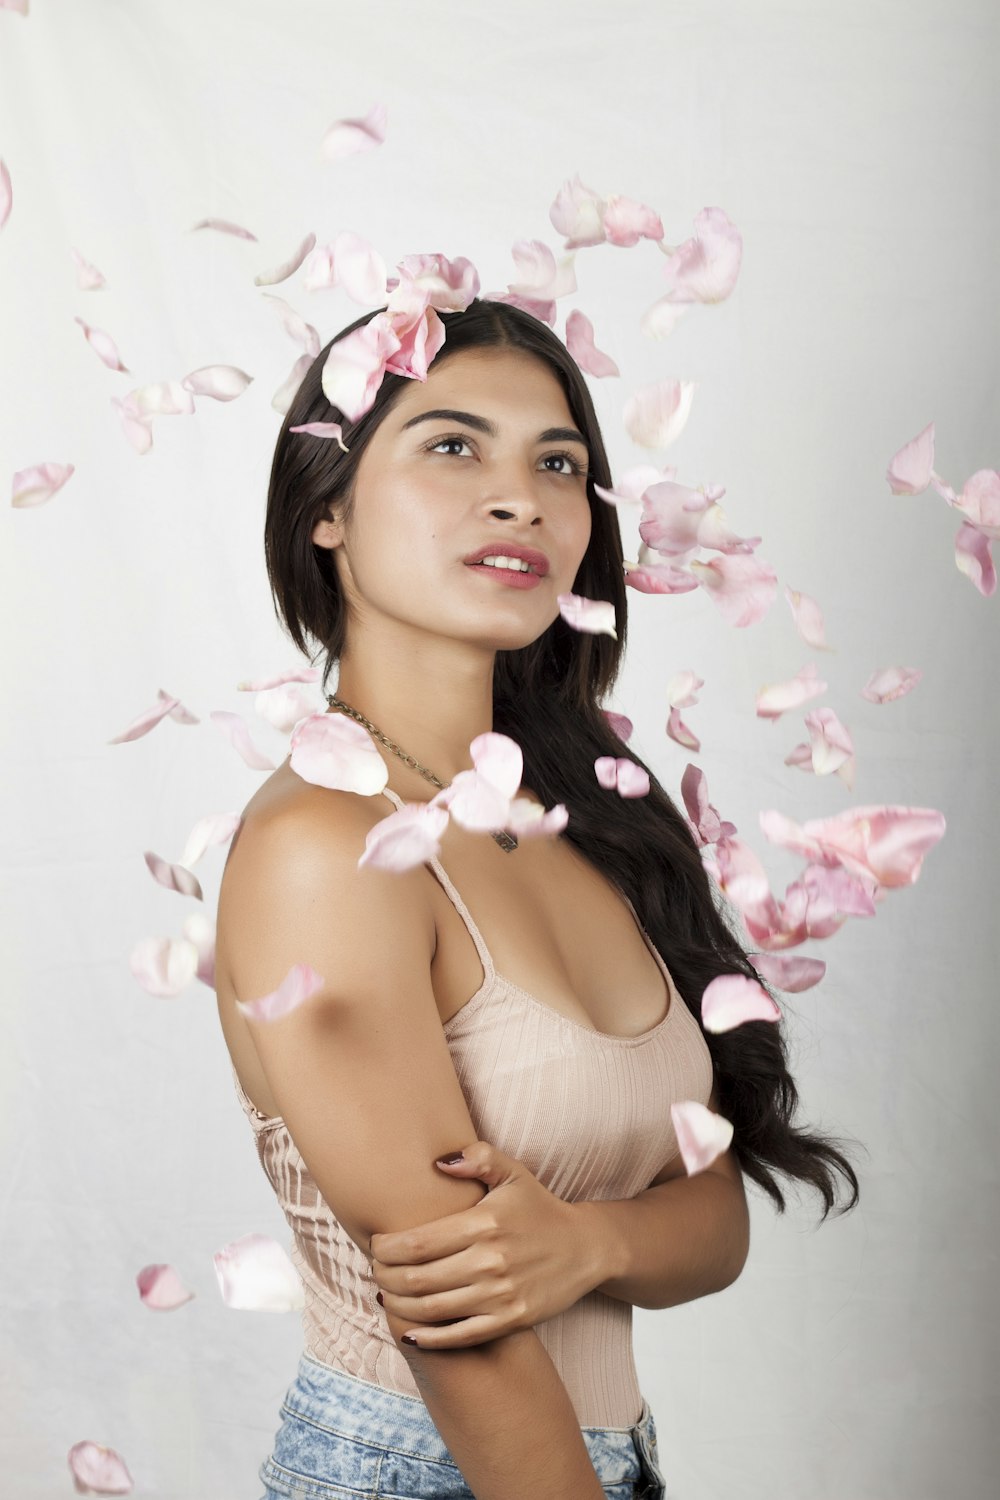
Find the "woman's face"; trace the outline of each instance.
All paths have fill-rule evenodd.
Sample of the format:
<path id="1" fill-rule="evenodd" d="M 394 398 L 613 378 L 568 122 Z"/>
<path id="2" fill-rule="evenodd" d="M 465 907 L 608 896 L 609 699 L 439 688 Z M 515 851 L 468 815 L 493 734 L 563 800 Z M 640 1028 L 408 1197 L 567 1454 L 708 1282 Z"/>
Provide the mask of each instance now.
<path id="1" fill-rule="evenodd" d="M 376 614 L 404 622 L 423 632 L 476 644 L 491 651 L 523 648 L 541 635 L 560 614 L 556 595 L 570 591 L 591 537 L 591 516 L 586 487 L 588 452 L 582 434 L 542 437 L 548 429 L 576 429 L 560 382 L 544 362 L 519 350 L 492 349 L 462 351 L 430 366 L 426 382 L 411 380 L 377 430 L 358 465 L 353 520 L 347 528 L 323 520 L 312 532 L 315 543 L 333 548 L 339 581 L 348 601 L 349 617 L 364 626 Z M 499 556 L 513 542 L 545 553 L 549 570 L 532 589 L 514 587 L 485 567 L 468 567 L 463 558 L 485 544 Z M 442 408 L 465 416 L 429 416 Z"/>

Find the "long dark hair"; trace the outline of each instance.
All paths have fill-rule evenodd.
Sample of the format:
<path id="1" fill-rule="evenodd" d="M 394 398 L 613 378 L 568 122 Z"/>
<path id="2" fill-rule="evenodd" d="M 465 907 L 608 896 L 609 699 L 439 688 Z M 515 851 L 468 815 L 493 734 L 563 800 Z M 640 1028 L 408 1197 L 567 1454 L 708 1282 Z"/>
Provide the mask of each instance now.
<path id="1" fill-rule="evenodd" d="M 617 638 L 574 630 L 560 616 L 530 646 L 495 653 L 493 729 L 514 739 L 523 752 L 523 779 L 548 807 L 562 801 L 570 813 L 564 836 L 632 902 L 700 1027 L 701 993 L 715 977 L 737 971 L 772 989 L 755 970 L 738 936 L 740 918 L 707 872 L 687 822 L 648 766 L 615 735 L 601 705 L 617 678 L 627 639 L 627 602 L 617 510 L 595 494 L 594 485 L 611 488 L 612 476 L 590 393 L 573 358 L 558 337 L 540 320 L 510 304 L 475 298 L 464 311 L 443 313 L 447 338 L 434 363 L 464 349 L 491 347 L 520 349 L 544 361 L 560 381 L 576 424 L 587 439 L 590 457 L 587 491 L 592 514 L 592 536 L 571 590 L 585 597 L 614 602 Z M 314 545 L 311 532 L 335 501 L 342 520 L 351 519 L 355 475 L 362 453 L 410 377 L 386 374 L 372 408 L 352 424 L 325 397 L 320 378 L 329 343 L 308 368 L 290 404 L 277 440 L 269 484 L 265 529 L 265 559 L 275 610 L 292 641 L 313 663 L 324 655 L 323 690 L 345 644 L 346 615 L 331 550 Z M 845 1213 L 859 1201 L 859 1182 L 850 1162 L 833 1140 L 793 1123 L 799 1096 L 789 1071 L 783 1023 L 760 1020 L 717 1034 L 703 1031 L 715 1069 L 720 1113 L 734 1125 L 732 1149 L 742 1172 L 770 1195 L 780 1213 L 787 1205 L 775 1174 L 806 1183 L 822 1195 L 824 1220 L 836 1201 L 836 1170 L 852 1187 Z M 593 772 L 597 756 L 629 757 L 649 773 L 649 795 L 625 800 L 602 789 Z M 331 440 L 289 431 L 290 426 L 339 419 L 348 453 Z M 340 332 L 331 344 L 371 320 L 373 311 Z"/>

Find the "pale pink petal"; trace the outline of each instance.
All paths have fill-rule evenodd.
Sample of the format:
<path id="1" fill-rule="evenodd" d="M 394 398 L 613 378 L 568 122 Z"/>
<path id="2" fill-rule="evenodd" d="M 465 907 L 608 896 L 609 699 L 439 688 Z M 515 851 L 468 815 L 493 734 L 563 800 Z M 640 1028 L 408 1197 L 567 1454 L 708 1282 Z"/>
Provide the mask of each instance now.
<path id="1" fill-rule="evenodd" d="M 707 206 L 694 219 L 694 236 L 669 253 L 666 271 L 671 287 L 667 297 L 678 302 L 718 303 L 727 298 L 734 288 L 739 274 L 742 254 L 742 238 L 736 227 L 721 208 Z"/>
<path id="2" fill-rule="evenodd" d="M 195 723 L 200 722 L 185 709 L 180 700 L 165 693 L 161 688 L 158 692 L 158 702 L 135 718 L 124 731 L 106 743 L 113 744 L 122 743 L 136 739 L 146 734 L 165 717 L 169 716 L 182 723 Z M 176 710 L 182 710 L 179 715 Z"/>
<path id="3" fill-rule="evenodd" d="M 336 441 L 341 450 L 345 453 L 349 451 L 343 440 L 341 423 L 316 421 L 289 427 L 288 431 L 292 433 L 306 433 L 313 436 Z"/>
<path id="4" fill-rule="evenodd" d="M 363 118 L 347 118 L 336 121 L 326 132 L 321 145 L 321 151 L 327 160 L 341 160 L 384 143 L 387 123 L 387 110 L 384 104 L 376 103 Z"/>
<path id="5" fill-rule="evenodd" d="M 640 322 L 640 330 L 644 336 L 656 340 L 662 340 L 669 335 L 680 320 L 685 317 L 689 310 L 689 304 L 677 302 L 666 296 L 659 299 L 646 310 Z"/>
<path id="6" fill-rule="evenodd" d="M 826 643 L 824 618 L 819 604 L 812 596 L 786 587 L 784 593 L 792 612 L 794 625 L 801 639 L 813 649 L 824 650 L 833 649 Z"/>
<path id="7" fill-rule="evenodd" d="M 756 700 L 756 713 L 758 717 L 776 720 L 784 713 L 799 707 L 827 692 L 828 684 L 819 678 L 816 664 L 809 663 L 792 679 L 780 683 L 767 685 L 759 691 Z"/>
<path id="8" fill-rule="evenodd" d="M 622 799 L 634 799 L 648 795 L 650 790 L 650 779 L 647 771 L 629 757 L 618 757 L 616 761 L 616 788 Z"/>
<path id="9" fill-rule="evenodd" d="M 732 1030 L 749 1021 L 758 1020 L 779 1021 L 782 1013 L 772 998 L 759 982 L 741 973 L 727 973 L 713 979 L 703 991 L 701 1003 L 701 1017 L 704 1030 L 716 1034 Z"/>
<path id="10" fill-rule="evenodd" d="M 166 888 L 203 900 L 203 892 L 197 877 L 182 865 L 170 863 L 151 851 L 146 851 L 143 858 L 155 880 Z"/>
<path id="11" fill-rule="evenodd" d="M 215 923 L 202 911 L 194 911 L 187 916 L 181 924 L 183 936 L 196 947 L 198 958 L 195 977 L 212 989 L 215 989 Z"/>
<path id="12" fill-rule="evenodd" d="M 439 253 L 405 256 L 397 265 L 402 278 L 406 278 L 417 288 L 426 292 L 430 306 L 440 311 L 464 311 L 480 291 L 480 279 L 476 268 L 466 257 L 457 257 L 451 260 Z"/>
<path id="13" fill-rule="evenodd" d="M 684 748 L 697 752 L 701 749 L 701 742 L 691 729 L 683 721 L 679 708 L 675 707 L 670 710 L 665 732 L 667 736 Z"/>
<path id="14" fill-rule="evenodd" d="M 699 844 L 713 843 L 722 838 L 729 838 L 736 834 L 736 825 L 721 819 L 715 807 L 710 803 L 706 777 L 699 767 L 689 764 L 686 768 L 681 780 L 681 793 L 689 818 L 695 840 Z M 768 884 L 764 875 L 764 885 Z"/>
<path id="15" fill-rule="evenodd" d="M 697 520 L 697 540 L 700 547 L 716 550 L 728 555 L 752 553 L 762 540 L 761 536 L 745 538 L 734 532 L 729 525 L 725 512 L 719 504 L 713 503 L 706 507 Z"/>
<path id="16" fill-rule="evenodd" d="M 289 733 L 299 721 L 313 713 L 317 712 L 314 695 L 305 691 L 297 685 L 287 683 L 258 693 L 254 701 L 254 710 L 273 727 L 283 733 Z"/>
<path id="17" fill-rule="evenodd" d="M 185 376 L 181 383 L 184 389 L 197 396 L 204 396 L 225 402 L 230 401 L 241 395 L 252 381 L 252 377 L 238 367 L 230 365 L 213 365 L 199 368 Z"/>
<path id="18" fill-rule="evenodd" d="M 620 247 L 631 247 L 638 243 L 639 238 L 647 238 L 659 241 L 663 240 L 664 230 L 660 217 L 649 207 L 635 200 L 619 195 L 612 195 L 605 200 L 602 217 L 607 242 Z"/>
<path id="19" fill-rule="evenodd" d="M 264 292 L 260 294 L 271 303 L 287 335 L 296 343 L 302 346 L 308 355 L 313 359 L 318 356 L 321 346 L 319 335 L 316 329 L 282 298 L 274 294 Z"/>
<path id="20" fill-rule="evenodd" d="M 367 239 L 351 231 L 341 231 L 334 240 L 331 249 L 337 282 L 351 299 L 366 307 L 383 302 L 387 297 L 387 272 L 384 260 Z"/>
<path id="21" fill-rule="evenodd" d="M 208 847 L 229 842 L 243 821 L 239 813 L 206 815 L 198 820 L 189 833 L 178 864 L 189 870 L 203 855 Z"/>
<path id="22" fill-rule="evenodd" d="M 920 669 L 894 666 L 880 669 L 872 673 L 865 685 L 861 690 L 861 696 L 867 700 L 876 703 L 885 703 L 908 694 L 922 679 L 923 673 Z"/>
<path id="23" fill-rule="evenodd" d="M 195 943 L 185 938 L 180 939 L 151 937 L 140 940 L 132 949 L 129 960 L 130 971 L 144 989 L 155 996 L 172 997 L 181 992 L 195 976 L 199 963 L 199 954 Z"/>
<path id="24" fill-rule="evenodd" d="M 278 988 L 262 997 L 244 1002 L 237 999 L 235 1003 L 238 1011 L 248 1018 L 258 1022 L 271 1022 L 286 1016 L 324 987 L 325 979 L 308 963 L 299 962 L 292 966 L 281 981 Z"/>
<path id="25" fill-rule="evenodd" d="M 854 755 L 854 745 L 851 735 L 832 708 L 822 707 L 805 715 L 805 723 L 810 736 L 812 765 L 816 775 L 826 775 L 835 772 Z"/>
<path id="26" fill-rule="evenodd" d="M 632 735 L 634 727 L 632 722 L 628 717 L 609 710 L 603 710 L 612 730 L 623 743 L 627 743 Z"/>
<path id="27" fill-rule="evenodd" d="M 955 541 L 955 561 L 959 571 L 966 575 L 981 594 L 988 597 L 996 591 L 997 577 L 991 551 L 991 540 L 982 531 L 964 522 L 957 535 Z"/>
<path id="28" fill-rule="evenodd" d="M 886 472 L 886 478 L 893 494 L 917 494 L 923 492 L 930 484 L 934 460 L 934 421 L 915 437 L 898 450 L 891 460 Z"/>
<path id="29" fill-rule="evenodd" d="M 494 300 L 517 307 L 551 326 L 555 325 L 557 314 L 555 299 L 541 300 L 508 292 L 506 293 L 485 293 L 482 300 Z"/>
<path id="30" fill-rule="evenodd" d="M 523 769 L 523 754 L 520 746 L 510 737 L 497 732 L 486 732 L 475 737 L 470 745 L 470 754 L 478 775 L 489 782 L 508 798 L 512 798 L 519 788 Z"/>
<path id="31" fill-rule="evenodd" d="M 368 866 L 393 872 L 404 872 L 420 866 L 440 853 L 440 839 L 449 821 L 448 811 L 440 806 L 429 803 L 407 805 L 379 821 L 367 834 L 365 852 L 358 861 L 358 869 Z"/>
<path id="32" fill-rule="evenodd" d="M 733 1124 L 697 1101 L 689 1100 L 670 1105 L 671 1119 L 676 1132 L 680 1153 L 689 1176 L 703 1170 L 728 1149 L 734 1133 Z"/>
<path id="33" fill-rule="evenodd" d="M 193 230 L 210 229 L 255 242 L 257 242 L 258 237 L 247 229 L 230 221 L 218 218 L 207 218 L 192 226 Z"/>
<path id="34" fill-rule="evenodd" d="M 0 0 L 0 9 L 5 9 L 27 16 L 29 12 L 29 0 Z"/>
<path id="35" fill-rule="evenodd" d="M 754 952 L 749 955 L 754 967 L 767 982 L 787 993 L 801 993 L 813 987 L 821 981 L 828 967 L 824 961 L 803 956 L 787 955 Z"/>
<path id="36" fill-rule="evenodd" d="M 121 361 L 117 347 L 111 336 L 102 330 L 92 328 L 81 318 L 75 315 L 74 319 L 83 330 L 86 340 L 106 366 L 115 371 L 129 373 L 128 369 Z"/>
<path id="37" fill-rule="evenodd" d="M 577 291 L 573 253 L 566 255 L 557 263 L 552 250 L 543 242 L 536 240 L 520 240 L 513 243 L 512 252 L 519 279 L 508 284 L 509 293 L 541 302 Z"/>
<path id="38" fill-rule="evenodd" d="M 583 313 L 575 309 L 568 316 L 566 326 L 566 342 L 567 348 L 581 370 L 596 377 L 618 376 L 620 372 L 615 360 L 595 347 L 593 326 Z"/>
<path id="39" fill-rule="evenodd" d="M 617 490 L 604 488 L 595 484 L 594 489 L 599 498 L 608 504 L 620 509 L 632 507 L 640 503 L 640 497 L 621 493 Z"/>
<path id="40" fill-rule="evenodd" d="M 707 563 L 692 561 L 689 565 L 690 570 L 705 589 L 728 623 L 738 628 L 746 627 L 761 620 L 773 604 L 777 591 L 777 575 L 769 564 L 753 555 L 723 555 Z"/>
<path id="41" fill-rule="evenodd" d="M 47 502 L 59 491 L 76 470 L 74 464 L 61 464 L 50 461 L 18 471 L 13 474 L 11 506 L 25 508 Z"/>
<path id="42" fill-rule="evenodd" d="M 316 682 L 321 674 L 318 668 L 297 665 L 283 671 L 260 678 L 239 681 L 236 690 L 258 692 L 290 682 Z"/>
<path id="43" fill-rule="evenodd" d="M 9 217 L 12 207 L 13 198 L 12 193 L 12 185 L 9 171 L 4 161 L 0 158 L 0 229 L 2 229 Z"/>
<path id="44" fill-rule="evenodd" d="M 220 732 L 230 743 L 247 765 L 253 769 L 272 770 L 277 768 L 275 762 L 254 744 L 247 724 L 238 714 L 226 711 L 211 711 L 209 718 Z"/>
<path id="45" fill-rule="evenodd" d="M 692 573 L 671 563 L 638 565 L 625 562 L 625 584 L 642 592 L 656 594 L 681 594 L 694 591 L 700 584 Z"/>
<path id="46" fill-rule="evenodd" d="M 170 699 L 171 705 L 168 711 L 168 716 L 176 722 L 187 725 L 197 724 L 201 721 L 180 702 L 174 699 L 162 689 L 158 689 L 158 698 L 163 699 Z"/>
<path id="47" fill-rule="evenodd" d="M 616 757 L 608 756 L 600 756 L 594 762 L 595 773 L 598 781 L 602 788 L 610 790 L 614 789 L 617 783 L 617 762 Z"/>
<path id="48" fill-rule="evenodd" d="M 131 1493 L 134 1484 L 122 1457 L 114 1449 L 86 1440 L 73 1444 L 68 1454 L 68 1462 L 76 1492 L 82 1494 L 123 1495 Z"/>
<path id="49" fill-rule="evenodd" d="M 106 279 L 101 271 L 83 258 L 75 248 L 71 247 L 71 254 L 77 269 L 76 283 L 78 289 L 83 291 L 103 289 L 106 285 Z"/>
<path id="50" fill-rule="evenodd" d="M 137 411 L 134 396 L 130 395 L 123 400 L 112 395 L 110 402 L 119 415 L 125 435 L 133 448 L 141 455 L 146 453 L 152 448 L 152 439 L 151 420 L 140 415 Z"/>
<path id="51" fill-rule="evenodd" d="M 612 601 L 594 600 L 569 592 L 556 596 L 562 618 L 575 630 L 588 633 L 605 633 L 617 640 L 615 607 Z"/>
<path id="52" fill-rule="evenodd" d="M 321 373 L 322 389 L 328 401 L 353 424 L 372 406 L 383 379 L 388 358 L 400 348 L 400 340 L 391 328 L 387 313 L 378 314 L 366 324 L 331 345 Z"/>
<path id="53" fill-rule="evenodd" d="M 428 366 L 445 341 L 445 325 L 435 310 L 426 305 L 417 318 L 411 321 L 398 318 L 392 313 L 392 329 L 400 341 L 398 349 L 386 358 L 385 367 L 387 371 L 423 381 L 427 378 Z"/>
<path id="54" fill-rule="evenodd" d="M 447 798 L 440 793 L 432 800 L 432 805 L 447 808 L 450 815 L 461 827 L 474 832 L 491 832 L 503 828 L 508 818 L 512 794 L 505 791 L 490 779 L 478 771 L 464 771 L 457 774 L 446 789 Z"/>
<path id="55" fill-rule="evenodd" d="M 142 419 L 160 416 L 195 413 L 195 405 L 192 395 L 179 381 L 167 380 L 143 385 L 130 392 L 136 414 Z"/>
<path id="56" fill-rule="evenodd" d="M 671 676 L 666 682 L 666 694 L 668 703 L 677 708 L 693 706 L 698 703 L 697 693 L 704 685 L 704 680 L 700 678 L 691 670 L 684 670 Z"/>
<path id="57" fill-rule="evenodd" d="M 954 505 L 963 514 L 965 521 L 991 539 L 1000 539 L 1000 471 L 989 469 L 982 469 L 974 473 L 965 483 L 961 495 L 955 498 Z"/>
<path id="58" fill-rule="evenodd" d="M 254 284 L 258 286 L 278 284 L 289 278 L 297 271 L 316 244 L 316 235 L 310 231 L 288 258 L 275 267 L 265 272 L 258 273 L 254 278 Z"/>
<path id="59" fill-rule="evenodd" d="M 602 243 L 605 239 L 603 216 L 603 201 L 597 193 L 583 184 L 577 174 L 573 179 L 564 182 L 549 210 L 550 221 L 557 232 L 567 237 L 564 248 L 568 250 Z"/>
<path id="60" fill-rule="evenodd" d="M 520 839 L 556 835 L 563 831 L 568 823 L 568 810 L 564 804 L 557 804 L 547 811 L 529 797 L 515 797 L 511 802 L 505 826 L 506 830 Z"/>
<path id="61" fill-rule="evenodd" d="M 152 1310 L 164 1311 L 176 1309 L 194 1298 L 195 1293 L 185 1287 L 175 1269 L 168 1264 L 151 1264 L 142 1268 L 136 1276 L 136 1282 L 142 1303 Z"/>
<path id="62" fill-rule="evenodd" d="M 687 422 L 695 389 L 701 382 L 669 378 L 639 389 L 627 400 L 623 412 L 623 420 L 627 433 L 638 446 L 651 449 L 666 448 L 681 434 Z"/>
<path id="63" fill-rule="evenodd" d="M 270 1236 L 251 1233 L 227 1244 L 213 1256 L 220 1291 L 224 1304 L 233 1309 L 283 1312 L 303 1309 L 305 1300 L 301 1280 L 286 1251 Z"/>
<path id="64" fill-rule="evenodd" d="M 313 361 L 312 357 L 307 354 L 302 354 L 296 361 L 282 385 L 277 389 L 271 401 L 272 408 L 283 416 L 288 412 L 294 397 Z"/>
<path id="65" fill-rule="evenodd" d="M 314 712 L 305 717 L 295 726 L 290 739 L 290 768 L 306 782 L 331 789 L 342 789 L 362 795 L 374 795 L 383 792 L 388 780 L 388 769 L 367 731 L 357 722 L 341 714 Z"/>
<path id="66" fill-rule="evenodd" d="M 812 820 L 800 825 L 776 811 L 760 812 L 760 829 L 771 842 L 825 864 L 839 864 L 861 876 L 873 876 L 881 885 L 891 889 L 914 884 L 918 878 L 925 854 L 943 837 L 946 827 L 945 816 L 935 809 L 907 806 L 865 805 L 826 819 Z"/>

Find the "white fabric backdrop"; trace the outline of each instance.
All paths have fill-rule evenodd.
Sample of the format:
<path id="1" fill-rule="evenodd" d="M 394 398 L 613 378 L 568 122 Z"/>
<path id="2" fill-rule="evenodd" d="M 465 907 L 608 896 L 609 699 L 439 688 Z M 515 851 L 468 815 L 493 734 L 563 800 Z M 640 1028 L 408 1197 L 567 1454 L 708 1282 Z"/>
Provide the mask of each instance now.
<path id="1" fill-rule="evenodd" d="M 298 354 L 252 278 L 281 260 L 310 228 L 322 244 L 347 227 L 371 239 L 390 264 L 412 252 L 469 256 L 492 291 L 513 280 L 512 241 L 536 237 L 561 250 L 547 209 L 567 177 L 652 204 L 676 245 L 704 205 L 723 206 L 746 239 L 741 279 L 728 302 L 694 309 L 662 344 L 641 336 L 638 318 L 663 289 L 656 246 L 584 249 L 576 257 L 580 306 L 623 378 L 592 381 L 616 474 L 644 458 L 620 425 L 625 395 L 668 374 L 701 381 L 687 430 L 664 456 L 686 484 L 724 483 L 728 518 L 790 586 L 820 599 L 834 652 L 814 653 L 797 637 L 783 595 L 755 627 L 731 629 L 702 591 L 676 599 L 629 593 L 632 638 L 616 708 L 634 717 L 637 747 L 675 797 L 689 759 L 705 769 L 713 802 L 762 856 L 779 896 L 801 865 L 762 838 L 756 815 L 773 806 L 801 821 L 870 801 L 938 807 L 949 824 L 917 883 L 807 951 L 830 965 L 819 988 L 784 1000 L 806 1120 L 864 1142 L 862 1207 L 817 1231 L 811 1198 L 778 1219 L 756 1191 L 748 1267 L 727 1292 L 664 1312 L 635 1311 L 636 1352 L 674 1500 L 987 1500 L 997 1473 L 995 1308 L 997 1200 L 993 1087 L 1000 1041 L 997 1019 L 997 595 L 985 599 L 954 566 L 955 516 L 938 496 L 892 497 L 883 471 L 899 446 L 935 421 L 938 470 L 955 486 L 998 461 L 996 24 L 988 0 L 843 0 L 835 6 L 717 0 L 696 4 L 512 0 L 502 5 L 163 0 L 32 0 L 29 16 L 0 9 L 0 154 L 11 171 L 15 207 L 0 237 L 0 474 L 49 460 L 76 464 L 73 479 L 45 505 L 4 511 L 3 876 L 6 948 L 2 1041 L 4 1390 L 0 1402 L 0 1474 L 18 1500 L 70 1494 L 67 1450 L 86 1437 L 121 1452 L 143 1497 L 251 1500 L 301 1343 L 297 1314 L 236 1313 L 220 1301 L 211 1254 L 252 1229 L 288 1241 L 233 1092 L 212 991 L 196 981 L 176 999 L 154 999 L 133 980 L 127 958 L 141 936 L 175 934 L 196 904 L 153 883 L 141 858 L 148 848 L 175 860 L 197 817 L 241 809 L 259 782 L 208 721 L 211 709 L 241 712 L 278 762 L 286 741 L 256 718 L 237 682 L 296 662 L 270 611 L 260 535 L 277 415 L 270 402 Z M 801 712 L 772 725 L 754 717 L 755 693 L 815 660 L 858 750 L 856 789 L 782 765 L 804 734 Z M 235 363 L 255 378 L 241 399 L 154 423 L 154 449 L 141 458 L 126 444 L 109 397 L 213 363 Z M 336 164 L 319 155 L 327 126 L 382 100 L 389 111 L 385 145 Z M 706 680 L 700 705 L 684 714 L 703 742 L 695 756 L 665 737 L 667 676 L 689 666 Z M 171 1314 L 147 1311 L 133 1279 L 151 1261 L 175 1265 L 198 1297 Z M 327 338 L 361 312 L 339 292 L 305 293 L 295 279 L 276 288 Z M 164 687 L 201 719 L 108 744 Z M 912 695 L 879 708 L 858 697 L 870 670 L 895 663 L 925 670 Z M 115 335 L 130 375 L 111 373 L 86 344 L 74 315 Z M 104 270 L 106 291 L 78 291 L 70 246 Z M 259 244 L 190 227 L 211 215 L 248 225 Z M 216 847 L 198 865 L 211 915 L 225 852 Z"/>

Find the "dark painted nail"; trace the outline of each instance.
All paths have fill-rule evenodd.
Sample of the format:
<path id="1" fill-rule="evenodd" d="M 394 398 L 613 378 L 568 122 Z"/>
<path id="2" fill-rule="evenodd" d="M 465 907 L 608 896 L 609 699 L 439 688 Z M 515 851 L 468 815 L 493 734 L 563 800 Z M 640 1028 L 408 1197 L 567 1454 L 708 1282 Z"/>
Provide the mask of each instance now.
<path id="1" fill-rule="evenodd" d="M 409 1335 L 403 1335 L 401 1338 L 401 1342 L 409 1345 L 413 1345 L 419 1347 L 417 1340 Z"/>
<path id="2" fill-rule="evenodd" d="M 441 1157 L 436 1159 L 439 1163 L 448 1164 L 455 1164 L 464 1159 L 464 1155 L 462 1151 L 458 1151 Z"/>
<path id="3" fill-rule="evenodd" d="M 381 1291 L 376 1293 L 376 1300 L 379 1304 L 384 1306 L 384 1300 Z"/>

